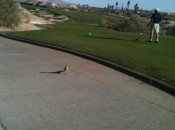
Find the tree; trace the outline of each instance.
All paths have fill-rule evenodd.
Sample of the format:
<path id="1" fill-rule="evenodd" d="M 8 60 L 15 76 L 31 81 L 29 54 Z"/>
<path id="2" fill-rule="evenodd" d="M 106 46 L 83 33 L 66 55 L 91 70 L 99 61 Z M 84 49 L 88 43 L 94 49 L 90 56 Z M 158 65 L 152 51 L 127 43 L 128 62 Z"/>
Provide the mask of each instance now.
<path id="1" fill-rule="evenodd" d="M 114 5 L 113 6 L 112 4 L 111 9 L 114 10 Z"/>
<path id="2" fill-rule="evenodd" d="M 116 9 L 118 9 L 118 4 L 120 3 L 116 2 Z"/>
<path id="3" fill-rule="evenodd" d="M 130 0 L 128 0 L 127 5 L 127 10 L 129 11 Z"/>
<path id="4" fill-rule="evenodd" d="M 114 6 L 113 4 L 112 6 L 108 4 L 108 8 L 107 6 L 108 10 L 109 11 L 113 10 Z"/>
<path id="5" fill-rule="evenodd" d="M 136 3 L 135 7 L 134 5 L 135 12 L 137 15 L 139 8 L 138 3 Z"/>
<path id="6" fill-rule="evenodd" d="M 11 27 L 11 28 L 19 24 L 20 20 L 20 14 L 19 3 L 18 5 L 17 1 L 13 0 L 0 0 L 0 26 L 2 26 Z"/>
<path id="7" fill-rule="evenodd" d="M 108 11 L 110 10 L 110 6 L 109 3 L 107 7 Z"/>
<path id="8" fill-rule="evenodd" d="M 121 6 L 122 11 L 124 9 L 123 5 L 124 6 L 122 2 L 122 8 Z"/>
<path id="9" fill-rule="evenodd" d="M 78 8 L 80 8 L 80 4 L 78 4 Z"/>

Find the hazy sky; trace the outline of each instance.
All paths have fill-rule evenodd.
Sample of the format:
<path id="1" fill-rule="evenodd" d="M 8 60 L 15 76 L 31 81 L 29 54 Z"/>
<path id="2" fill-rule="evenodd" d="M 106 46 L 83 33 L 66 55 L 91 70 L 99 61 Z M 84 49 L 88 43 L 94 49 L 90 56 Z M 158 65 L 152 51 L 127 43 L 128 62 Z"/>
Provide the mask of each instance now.
<path id="1" fill-rule="evenodd" d="M 171 12 L 175 12 L 175 0 L 129 0 L 131 1 L 130 8 L 133 9 L 135 4 L 138 3 L 140 8 L 143 9 L 150 9 L 148 10 L 152 9 L 159 8 L 161 12 L 162 11 Z M 119 6 L 121 6 L 123 2 L 125 8 L 126 6 L 126 4 L 128 0 L 64 0 L 62 1 L 73 3 L 87 4 L 91 6 L 102 7 L 106 7 L 108 4 L 115 5 L 116 2 L 119 2 Z"/>

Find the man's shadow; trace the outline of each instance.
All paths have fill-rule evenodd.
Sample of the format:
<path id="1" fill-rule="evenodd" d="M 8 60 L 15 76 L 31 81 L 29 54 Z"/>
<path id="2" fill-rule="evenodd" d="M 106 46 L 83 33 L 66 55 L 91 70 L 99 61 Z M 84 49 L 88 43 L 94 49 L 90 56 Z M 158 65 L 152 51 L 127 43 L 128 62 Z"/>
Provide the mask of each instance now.
<path id="1" fill-rule="evenodd" d="M 108 39 L 113 40 L 126 41 L 139 41 L 136 39 L 131 39 L 117 38 L 107 37 L 93 36 L 84 36 L 87 37 L 97 39 Z"/>

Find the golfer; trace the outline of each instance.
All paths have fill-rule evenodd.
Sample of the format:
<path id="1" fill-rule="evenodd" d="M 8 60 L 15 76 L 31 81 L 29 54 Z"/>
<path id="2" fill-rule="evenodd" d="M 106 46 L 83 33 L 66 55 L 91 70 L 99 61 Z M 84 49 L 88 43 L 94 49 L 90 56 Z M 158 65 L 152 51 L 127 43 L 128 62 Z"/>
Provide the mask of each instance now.
<path id="1" fill-rule="evenodd" d="M 150 38 L 148 42 L 152 42 L 153 40 L 154 31 L 156 34 L 156 39 L 155 43 L 158 43 L 159 41 L 159 31 L 160 29 L 159 24 L 161 21 L 161 16 L 159 12 L 159 10 L 160 9 L 156 8 L 154 13 L 151 17 L 151 19 L 148 25 L 149 28 L 150 26 L 149 30 L 150 28 Z"/>

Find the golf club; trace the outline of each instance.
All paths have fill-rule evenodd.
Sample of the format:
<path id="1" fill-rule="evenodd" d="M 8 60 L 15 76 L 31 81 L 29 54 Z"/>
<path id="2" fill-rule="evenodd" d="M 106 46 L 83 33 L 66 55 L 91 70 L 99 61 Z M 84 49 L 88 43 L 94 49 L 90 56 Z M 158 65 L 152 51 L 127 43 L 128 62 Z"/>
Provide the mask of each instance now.
<path id="1" fill-rule="evenodd" d="M 136 39 L 138 41 L 141 37 L 143 35 L 142 31 Z M 150 27 L 151 24 L 149 24 L 146 28 L 144 32 L 148 32 L 147 31 Z"/>

